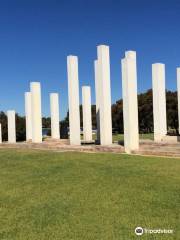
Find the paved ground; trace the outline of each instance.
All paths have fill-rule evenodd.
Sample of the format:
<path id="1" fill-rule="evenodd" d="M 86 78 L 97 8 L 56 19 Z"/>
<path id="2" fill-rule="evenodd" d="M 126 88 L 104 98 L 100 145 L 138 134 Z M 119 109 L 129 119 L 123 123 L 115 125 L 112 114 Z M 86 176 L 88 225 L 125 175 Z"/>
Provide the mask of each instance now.
<path id="1" fill-rule="evenodd" d="M 10 144 L 6 142 L 0 144 L 0 148 L 12 148 L 31 149 L 35 149 L 50 150 L 62 152 L 70 151 L 83 152 L 109 152 L 120 153 L 124 153 L 124 146 L 117 143 L 107 146 L 103 146 L 92 144 L 83 144 L 80 146 L 73 146 L 69 145 L 69 141 L 67 140 L 47 140 L 42 143 L 21 142 L 14 144 Z M 137 151 L 133 151 L 132 154 L 146 155 L 159 156 L 163 156 L 180 157 L 180 142 L 174 143 L 176 142 L 168 143 L 169 142 L 156 143 L 151 140 L 141 140 L 140 143 L 140 149 Z"/>
<path id="2" fill-rule="evenodd" d="M 67 140 L 47 140 L 49 141 L 44 141 L 41 143 L 21 142 L 13 144 L 5 143 L 0 144 L 0 148 L 8 148 L 35 149 L 49 150 L 60 151 L 64 152 L 67 151 L 86 152 L 108 152 L 123 153 L 124 151 L 124 147 L 121 145 L 117 144 L 113 144 L 109 146 L 103 146 L 92 144 L 83 144 L 80 146 L 73 146 L 69 145 L 69 141 Z"/>
<path id="3" fill-rule="evenodd" d="M 150 155 L 161 156 L 180 157 L 180 142 L 167 142 L 155 143 L 154 141 L 148 140 L 144 140 L 140 142 L 140 149 L 137 151 L 133 151 L 133 153 L 143 155 Z"/>

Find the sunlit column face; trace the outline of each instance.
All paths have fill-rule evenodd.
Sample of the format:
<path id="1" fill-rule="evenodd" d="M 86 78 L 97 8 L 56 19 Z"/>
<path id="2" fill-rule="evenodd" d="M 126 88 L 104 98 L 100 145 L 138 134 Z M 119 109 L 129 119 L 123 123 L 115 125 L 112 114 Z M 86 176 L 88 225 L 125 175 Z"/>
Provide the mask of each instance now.
<path id="1" fill-rule="evenodd" d="M 122 82 L 123 104 L 123 111 L 124 133 L 124 141 L 125 151 L 128 153 L 139 148 L 139 139 L 138 118 L 138 113 L 137 92 L 137 79 L 136 58 L 136 52 L 132 51 L 127 51 L 125 54 L 125 58 L 121 60 L 122 74 Z"/>
<path id="2" fill-rule="evenodd" d="M 39 82 L 31 82 L 30 86 L 31 92 L 31 105 L 32 123 L 32 142 L 39 143 L 43 142 L 42 141 L 42 121 L 41 104 L 41 87 Z"/>
<path id="3" fill-rule="evenodd" d="M 152 79 L 153 99 L 153 110 L 154 130 L 154 140 L 157 141 L 161 141 L 163 138 L 167 133 L 167 129 L 166 110 L 166 101 L 165 82 L 165 65 L 160 63 L 154 63 L 156 64 L 152 64 Z"/>
<path id="4" fill-rule="evenodd" d="M 111 145 L 112 143 L 112 126 L 111 105 L 111 92 L 110 71 L 110 62 L 109 51 L 109 47 L 104 45 L 101 45 L 97 47 L 98 62 L 98 77 L 100 93 L 99 104 L 100 124 L 100 141 L 101 145 Z"/>
<path id="5" fill-rule="evenodd" d="M 69 110 L 69 126 L 70 140 L 70 144 L 73 145 L 79 145 L 81 144 L 80 135 L 80 120 L 79 101 L 79 88 L 78 69 L 78 58 L 75 56 L 68 56 L 67 59 L 67 63 L 68 83 L 68 90 Z"/>

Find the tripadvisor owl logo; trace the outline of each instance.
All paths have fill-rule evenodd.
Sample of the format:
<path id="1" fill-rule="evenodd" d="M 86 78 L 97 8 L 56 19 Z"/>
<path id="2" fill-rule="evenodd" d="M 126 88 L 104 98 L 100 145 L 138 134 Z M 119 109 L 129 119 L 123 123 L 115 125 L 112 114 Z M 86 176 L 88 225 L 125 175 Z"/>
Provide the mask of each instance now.
<path id="1" fill-rule="evenodd" d="M 143 235 L 144 232 L 142 227 L 136 227 L 135 230 L 135 234 L 141 236 L 139 235 Z"/>

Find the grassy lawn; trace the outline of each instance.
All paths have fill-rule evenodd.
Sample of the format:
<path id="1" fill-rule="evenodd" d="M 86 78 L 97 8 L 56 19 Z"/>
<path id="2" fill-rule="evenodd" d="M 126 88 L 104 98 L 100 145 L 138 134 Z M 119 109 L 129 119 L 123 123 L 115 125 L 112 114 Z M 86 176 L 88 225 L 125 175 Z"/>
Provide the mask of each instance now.
<path id="1" fill-rule="evenodd" d="M 7 240 L 110 240 L 153 239 L 180 239 L 180 159 L 146 157 L 112 154 L 59 153 L 36 151 L 14 150 L 0 150 L 0 239 Z M 138 226 L 149 228 L 175 229 L 173 235 L 144 234 L 143 236 L 135 236 L 134 229 Z"/>
<path id="2" fill-rule="evenodd" d="M 153 140 L 154 138 L 154 134 L 153 133 L 149 133 L 147 134 L 139 134 L 139 138 L 142 139 L 148 139 Z M 122 134 L 114 134 L 113 137 L 113 141 L 123 141 L 124 139 L 124 135 Z"/>
<path id="3" fill-rule="evenodd" d="M 153 140 L 154 138 L 154 134 L 152 133 L 148 133 L 146 134 L 139 134 L 139 138 L 142 139 L 148 139 Z M 123 141 L 124 139 L 124 135 L 122 134 L 113 134 L 113 142 L 118 141 Z M 93 134 L 93 138 L 95 141 L 96 138 L 96 134 Z M 83 135 L 81 135 L 81 139 L 83 139 Z"/>

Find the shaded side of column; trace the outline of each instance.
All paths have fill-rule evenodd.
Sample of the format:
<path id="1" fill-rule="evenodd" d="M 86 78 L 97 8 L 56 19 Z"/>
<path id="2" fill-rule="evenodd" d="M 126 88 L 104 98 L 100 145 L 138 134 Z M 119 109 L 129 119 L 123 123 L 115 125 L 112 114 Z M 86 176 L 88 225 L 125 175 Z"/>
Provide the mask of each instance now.
<path id="1" fill-rule="evenodd" d="M 15 112 L 14 110 L 11 110 L 7 111 L 8 129 L 8 142 L 11 143 L 16 143 L 16 129 L 15 116 Z"/>
<path id="2" fill-rule="evenodd" d="M 177 69 L 177 90 L 178 104 L 178 120 L 179 126 L 178 124 L 179 128 L 179 135 L 180 133 L 180 67 L 178 68 Z"/>
<path id="3" fill-rule="evenodd" d="M 0 143 L 2 143 L 2 126 L 0 122 Z"/>
<path id="4" fill-rule="evenodd" d="M 95 60 L 94 63 L 95 80 L 95 87 L 96 103 L 96 120 L 97 130 L 96 137 L 97 143 L 100 143 L 100 80 L 99 75 L 98 60 Z"/>
<path id="5" fill-rule="evenodd" d="M 51 120 L 51 137 L 54 139 L 60 139 L 60 135 L 59 118 L 59 100 L 58 93 L 51 93 L 50 96 L 50 104 Z"/>
<path id="6" fill-rule="evenodd" d="M 92 121 L 91 104 L 91 90 L 89 86 L 83 86 L 82 89 L 82 99 L 83 115 L 83 132 L 84 140 L 87 141 L 92 141 Z"/>
<path id="7" fill-rule="evenodd" d="M 25 92 L 25 110 L 26 126 L 26 141 L 32 140 L 32 124 L 31 109 L 31 93 L 29 92 Z"/>

